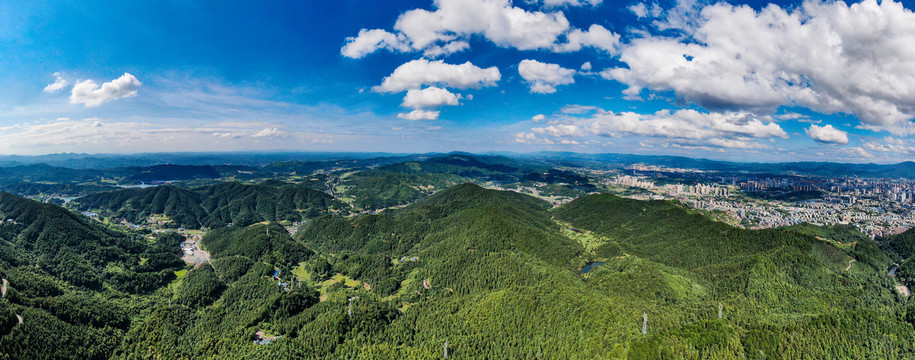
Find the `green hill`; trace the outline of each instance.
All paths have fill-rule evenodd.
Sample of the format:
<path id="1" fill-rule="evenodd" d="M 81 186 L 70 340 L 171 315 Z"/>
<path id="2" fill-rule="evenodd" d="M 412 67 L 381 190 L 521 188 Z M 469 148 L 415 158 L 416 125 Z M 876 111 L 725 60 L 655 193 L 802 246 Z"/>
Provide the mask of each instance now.
<path id="1" fill-rule="evenodd" d="M 277 187 L 261 185 L 245 185 L 233 182 L 229 182 L 198 189 L 196 190 L 204 199 L 201 205 L 208 214 L 201 222 L 204 226 L 215 227 L 230 223 L 243 226 L 264 221 L 278 221 L 283 220 L 300 221 L 326 214 L 332 210 L 346 210 L 346 206 L 325 193 L 307 188 L 288 186 Z"/>
<path id="2" fill-rule="evenodd" d="M 489 190 L 468 183 L 447 189 L 405 208 L 374 215 L 317 218 L 292 239 L 274 225 L 235 228 L 209 234 L 203 244 L 214 253 L 214 276 L 201 273 L 188 289 L 210 297 L 188 309 L 159 307 L 129 332 L 116 357 L 225 358 L 372 358 L 439 359 L 446 341 L 453 358 L 661 359 L 674 358 L 833 358 L 888 359 L 912 357 L 915 336 L 905 298 L 895 293 L 892 279 L 886 276 L 887 260 L 873 242 L 861 237 L 853 246 L 810 233 L 836 232 L 851 236 L 846 229 L 794 228 L 748 231 L 715 222 L 672 202 L 638 201 L 606 195 L 587 196 L 552 210 L 543 201 L 515 193 Z M 267 345 L 250 345 L 256 331 L 284 336 Z M 582 267 L 595 261 L 604 263 L 583 275 Z M 288 291 L 271 278 L 277 268 Z M 295 248 L 308 249 L 299 256 L 282 258 Z M 642 334 L 642 313 L 648 316 L 647 334 Z M 314 301 L 317 290 L 324 301 Z"/>
<path id="3" fill-rule="evenodd" d="M 207 211 L 201 206 L 202 198 L 200 194 L 186 189 L 170 186 L 158 186 L 144 189 L 126 189 L 103 193 L 94 194 L 79 198 L 75 204 L 80 210 L 101 210 L 106 217 L 123 218 L 136 224 L 145 223 L 148 218 L 155 215 L 164 215 L 183 226 L 198 228 L 201 220 L 207 216 Z"/>
<path id="4" fill-rule="evenodd" d="M 245 185 L 233 182 L 227 182 L 194 189 L 187 189 L 170 186 L 161 186 L 142 189 L 127 189 L 90 195 L 74 200 L 72 207 L 85 211 L 97 211 L 104 217 L 123 218 L 132 223 L 141 224 L 146 223 L 148 218 L 163 215 L 171 221 L 170 226 L 175 227 L 198 228 L 202 226 L 215 228 L 233 224 L 244 226 L 263 221 L 300 221 L 318 216 L 334 210 L 345 210 L 346 206 L 324 193 L 306 188 L 282 185 L 273 186 L 265 185 Z"/>
<path id="5" fill-rule="evenodd" d="M 155 298 L 154 291 L 161 288 L 174 278 L 174 270 L 185 266 L 178 256 L 181 238 L 171 235 L 163 235 L 149 239 L 138 239 L 130 235 L 108 229 L 96 222 L 55 205 L 38 203 L 5 193 L 0 193 L 0 273 L 0 277 L 8 281 L 7 293 L 0 301 L 0 359 L 106 359 L 119 345 L 133 318 L 140 315 L 142 304 Z M 24 321 L 10 325 L 10 313 L 20 316 Z"/>

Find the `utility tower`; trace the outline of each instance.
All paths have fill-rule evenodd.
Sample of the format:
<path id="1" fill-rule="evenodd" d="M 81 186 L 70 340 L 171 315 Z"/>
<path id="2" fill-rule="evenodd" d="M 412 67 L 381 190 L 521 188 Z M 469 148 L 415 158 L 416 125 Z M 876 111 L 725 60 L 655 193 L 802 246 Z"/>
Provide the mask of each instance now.
<path id="1" fill-rule="evenodd" d="M 645 335 L 647 334 L 647 331 L 648 317 L 646 312 L 643 312 L 643 317 L 642 334 Z"/>
<path id="2" fill-rule="evenodd" d="M 351 318 L 352 316 L 352 302 L 360 297 L 356 296 L 348 299 L 348 317 Z"/>

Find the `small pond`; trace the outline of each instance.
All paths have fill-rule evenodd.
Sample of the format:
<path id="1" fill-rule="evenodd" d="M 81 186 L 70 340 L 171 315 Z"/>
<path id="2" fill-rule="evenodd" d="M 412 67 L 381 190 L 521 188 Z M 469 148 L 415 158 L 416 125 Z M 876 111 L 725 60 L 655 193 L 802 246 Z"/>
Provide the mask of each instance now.
<path id="1" fill-rule="evenodd" d="M 589 272 L 595 268 L 599 266 L 601 266 L 605 264 L 605 262 L 592 262 L 583 267 L 581 271 L 582 274 L 585 274 Z"/>

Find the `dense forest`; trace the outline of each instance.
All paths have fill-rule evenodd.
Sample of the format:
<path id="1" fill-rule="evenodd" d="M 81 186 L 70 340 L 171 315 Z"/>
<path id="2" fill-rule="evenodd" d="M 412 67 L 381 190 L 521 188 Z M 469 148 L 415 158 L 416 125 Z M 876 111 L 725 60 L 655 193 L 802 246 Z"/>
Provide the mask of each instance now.
<path id="1" fill-rule="evenodd" d="M 52 204 L 43 204 L 0 192 L 0 276 L 8 286 L 0 304 L 0 359 L 107 359 L 122 341 L 134 317 L 155 300 L 153 294 L 175 278 L 174 271 L 184 267 L 178 245 L 183 239 L 173 234 L 164 234 L 144 239 L 106 228 L 94 221 Z"/>
<path id="2" fill-rule="evenodd" d="M 606 194 L 588 195 L 553 209 L 546 201 L 514 192 L 490 190 L 468 183 L 411 199 L 412 205 L 379 213 L 343 217 L 330 212 L 336 201 L 288 184 L 245 185 L 228 183 L 191 189 L 166 187 L 114 192 L 80 205 L 90 209 L 109 208 L 122 218 L 139 209 L 164 213 L 174 220 L 214 227 L 201 241 L 213 259 L 194 269 L 177 260 L 179 238 L 169 233 L 140 238 L 52 205 L 0 194 L 0 218 L 14 220 L 0 224 L 0 276 L 10 281 L 9 294 L 0 301 L 0 359 L 40 358 L 199 359 L 441 359 L 445 354 L 454 359 L 739 359 L 806 358 L 891 359 L 915 357 L 915 308 L 893 286 L 912 277 L 904 270 L 915 252 L 913 232 L 874 241 L 850 227 L 802 225 L 768 230 L 744 230 L 714 221 L 675 202 L 630 200 Z M 526 169 L 512 172 L 527 181 L 575 182 L 574 174 Z M 277 223 L 289 213 L 315 208 L 310 220 L 294 236 Z M 886 274 L 894 262 L 902 263 L 896 279 Z M 402 174 L 407 169 L 379 168 L 379 172 Z M 479 170 L 506 173 L 510 168 L 487 169 L 475 163 Z"/>
<path id="3" fill-rule="evenodd" d="M 84 196 L 73 202 L 71 206 L 81 211 L 97 211 L 104 217 L 125 219 L 129 222 L 136 224 L 146 223 L 150 217 L 164 215 L 170 221 L 169 225 L 175 227 L 198 228 L 202 227 L 215 228 L 231 224 L 243 226 L 265 221 L 301 221 L 336 211 L 347 210 L 346 206 L 325 193 L 307 188 L 283 183 L 267 185 L 246 185 L 235 182 L 225 182 L 219 184 L 191 189 L 169 186 L 160 186 L 141 189 L 126 189 Z"/>

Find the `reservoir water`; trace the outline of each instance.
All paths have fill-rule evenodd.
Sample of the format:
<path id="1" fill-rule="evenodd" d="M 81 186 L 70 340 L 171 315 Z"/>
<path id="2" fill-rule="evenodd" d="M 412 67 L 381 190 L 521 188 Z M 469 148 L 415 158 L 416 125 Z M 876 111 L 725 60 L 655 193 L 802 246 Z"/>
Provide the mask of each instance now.
<path id="1" fill-rule="evenodd" d="M 605 264 L 604 262 L 592 262 L 583 267 L 581 271 L 582 274 L 585 274 L 589 272 L 595 268 L 599 266 L 601 266 Z"/>

